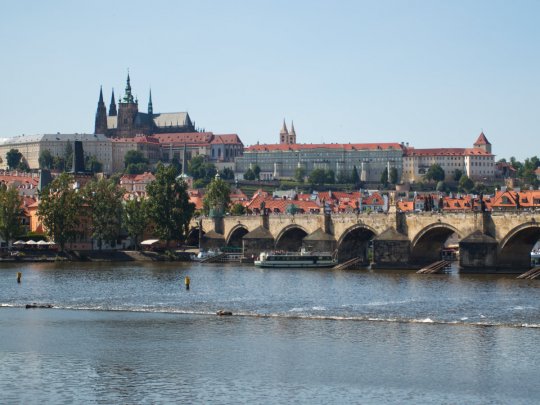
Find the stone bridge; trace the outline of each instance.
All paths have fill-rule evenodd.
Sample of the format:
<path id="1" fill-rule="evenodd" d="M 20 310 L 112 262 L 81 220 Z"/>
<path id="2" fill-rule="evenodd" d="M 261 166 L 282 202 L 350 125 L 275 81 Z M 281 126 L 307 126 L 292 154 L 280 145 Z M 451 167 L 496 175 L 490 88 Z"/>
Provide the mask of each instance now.
<path id="1" fill-rule="evenodd" d="M 517 210 L 500 212 L 472 212 L 449 213 L 445 212 L 407 213 L 392 212 L 388 213 L 336 214 L 263 215 L 229 216 L 222 218 L 199 218 L 193 220 L 187 243 L 207 248 L 229 246 L 242 248 L 246 258 L 264 251 L 273 249 L 295 251 L 302 246 L 321 251 L 336 251 L 340 262 L 358 256 L 367 264 L 371 263 L 373 267 L 386 268 L 417 267 L 440 260 L 442 247 L 452 234 L 459 240 L 461 269 L 467 271 L 488 271 L 517 272 L 530 267 L 530 251 L 540 237 L 540 212 Z"/>

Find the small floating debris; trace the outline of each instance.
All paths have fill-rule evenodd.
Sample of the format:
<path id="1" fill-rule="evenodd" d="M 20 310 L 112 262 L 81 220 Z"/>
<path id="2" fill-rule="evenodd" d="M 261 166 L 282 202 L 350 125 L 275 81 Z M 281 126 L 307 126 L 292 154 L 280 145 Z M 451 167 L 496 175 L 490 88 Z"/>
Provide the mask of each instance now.
<path id="1" fill-rule="evenodd" d="M 53 308 L 53 305 L 51 304 L 41 304 L 33 303 L 31 304 L 26 304 L 25 308 L 27 309 L 40 308 Z"/>
<path id="2" fill-rule="evenodd" d="M 228 311 L 220 310 L 216 312 L 216 315 L 221 316 L 231 316 L 233 315 L 231 311 Z"/>

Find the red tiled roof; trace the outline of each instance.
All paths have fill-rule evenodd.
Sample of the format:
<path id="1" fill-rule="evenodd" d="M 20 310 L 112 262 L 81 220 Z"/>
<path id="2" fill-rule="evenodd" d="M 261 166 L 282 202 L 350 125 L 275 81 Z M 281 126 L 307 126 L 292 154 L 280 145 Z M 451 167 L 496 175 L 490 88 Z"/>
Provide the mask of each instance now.
<path id="1" fill-rule="evenodd" d="M 248 152 L 261 151 L 292 151 L 316 149 L 332 149 L 355 150 L 396 150 L 403 149 L 402 145 L 398 143 L 383 143 L 349 144 L 351 143 L 345 144 L 329 144 L 258 144 L 249 146 L 244 150 Z"/>
<path id="2" fill-rule="evenodd" d="M 213 144 L 239 144 L 243 145 L 240 139 L 237 134 L 226 134 L 224 135 L 214 135 L 214 137 L 210 143 Z"/>
<path id="3" fill-rule="evenodd" d="M 479 145 L 491 145 L 489 141 L 487 139 L 485 135 L 482 130 L 478 138 L 474 144 L 474 146 Z"/>
<path id="4" fill-rule="evenodd" d="M 198 132 L 194 133 L 168 133 L 158 134 L 152 135 L 158 139 L 159 143 L 163 143 L 194 144 L 209 144 L 214 136 L 212 132 Z"/>
<path id="5" fill-rule="evenodd" d="M 493 155 L 482 149 L 478 148 L 442 148 L 420 149 L 416 149 L 413 147 L 408 147 L 405 151 L 405 156 L 470 156 L 475 155 L 491 156 Z"/>
<path id="6" fill-rule="evenodd" d="M 132 138 L 111 138 L 111 141 L 117 143 L 126 143 L 130 142 L 141 143 L 152 143 L 156 144 L 159 143 L 158 139 L 152 136 L 145 136 L 139 135 Z"/>

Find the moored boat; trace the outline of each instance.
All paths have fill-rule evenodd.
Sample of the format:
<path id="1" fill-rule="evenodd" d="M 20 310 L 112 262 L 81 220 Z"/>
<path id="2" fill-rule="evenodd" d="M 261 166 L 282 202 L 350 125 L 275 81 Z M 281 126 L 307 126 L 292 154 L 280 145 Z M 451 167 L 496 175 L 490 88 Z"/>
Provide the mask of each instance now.
<path id="1" fill-rule="evenodd" d="M 260 254 L 258 259 L 254 261 L 255 266 L 266 268 L 317 268 L 332 267 L 338 264 L 337 258 L 329 252 L 311 252 L 303 250 L 299 252 L 264 252 Z"/>

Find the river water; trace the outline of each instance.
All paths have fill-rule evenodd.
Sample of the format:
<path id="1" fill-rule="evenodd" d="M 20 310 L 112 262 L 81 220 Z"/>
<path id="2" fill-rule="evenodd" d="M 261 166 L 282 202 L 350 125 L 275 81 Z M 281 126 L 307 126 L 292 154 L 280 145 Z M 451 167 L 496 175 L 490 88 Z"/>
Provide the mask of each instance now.
<path id="1" fill-rule="evenodd" d="M 441 275 L 419 275 L 409 271 L 356 271 L 256 269 L 250 266 L 165 263 L 85 264 L 0 264 L 0 403 L 215 403 L 404 404 L 434 403 L 461 404 L 530 404 L 539 402 L 540 342 L 540 281 L 516 280 L 514 276 L 459 275 L 456 271 Z M 24 309 L 26 303 L 54 304 L 54 309 Z M 234 316 L 216 317 L 217 310 L 233 311 Z M 191 290 L 184 290 L 183 277 L 191 277 Z M 16 283 L 16 272 L 23 272 L 21 285 Z"/>

